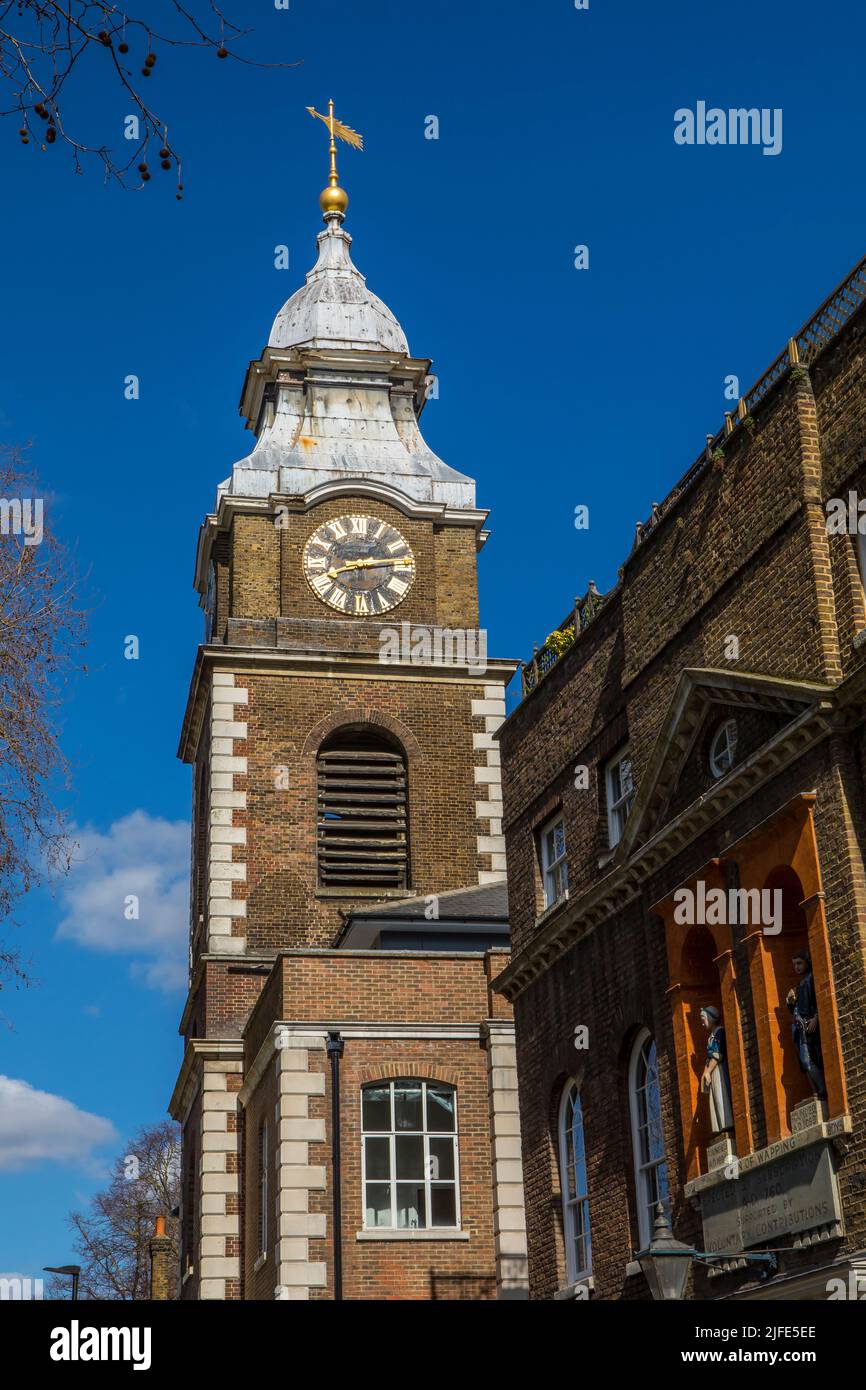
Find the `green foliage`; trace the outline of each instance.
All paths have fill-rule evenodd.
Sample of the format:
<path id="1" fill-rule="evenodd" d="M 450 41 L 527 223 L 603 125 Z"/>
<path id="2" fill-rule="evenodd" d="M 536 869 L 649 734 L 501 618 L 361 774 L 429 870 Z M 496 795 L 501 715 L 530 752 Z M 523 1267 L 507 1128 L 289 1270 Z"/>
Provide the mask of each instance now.
<path id="1" fill-rule="evenodd" d="M 564 630 L 560 629 L 554 630 L 547 638 L 544 645 L 545 649 L 552 651 L 559 657 L 572 645 L 575 639 L 574 629 L 569 628 Z"/>

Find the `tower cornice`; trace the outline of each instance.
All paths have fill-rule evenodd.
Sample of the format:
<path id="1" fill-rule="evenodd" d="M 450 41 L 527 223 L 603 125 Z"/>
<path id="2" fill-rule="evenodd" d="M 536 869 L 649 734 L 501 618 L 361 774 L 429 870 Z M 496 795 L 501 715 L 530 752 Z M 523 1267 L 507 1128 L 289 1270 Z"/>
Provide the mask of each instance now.
<path id="1" fill-rule="evenodd" d="M 280 381 L 301 386 L 325 377 L 348 385 L 377 378 L 385 384 L 390 382 L 391 390 L 410 389 L 417 419 L 421 415 L 428 399 L 427 392 L 432 359 L 411 357 L 399 353 L 369 349 L 337 349 L 321 350 L 292 348 L 282 349 L 266 346 L 260 358 L 250 361 L 245 377 L 238 408 L 245 421 L 245 428 L 256 431 L 260 428 L 266 388 Z"/>
<path id="2" fill-rule="evenodd" d="M 460 685 L 501 685 L 504 690 L 521 664 L 518 660 L 486 657 L 483 673 L 472 669 L 474 664 L 431 660 L 381 661 L 377 649 L 363 654 L 355 650 L 300 651 L 280 648 L 242 647 L 213 644 L 199 647 L 192 676 L 177 754 L 182 761 L 194 762 L 207 700 L 210 673 L 223 670 L 243 676 L 261 674 L 294 677 L 339 675 L 392 684 L 397 680 L 440 684 L 446 682 Z M 399 620 L 386 626 L 400 628 Z"/>

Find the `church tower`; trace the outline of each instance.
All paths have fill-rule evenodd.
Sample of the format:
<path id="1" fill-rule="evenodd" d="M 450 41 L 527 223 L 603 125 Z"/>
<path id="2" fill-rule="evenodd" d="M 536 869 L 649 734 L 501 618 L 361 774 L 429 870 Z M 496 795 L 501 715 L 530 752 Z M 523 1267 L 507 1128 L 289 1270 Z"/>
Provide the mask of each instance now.
<path id="1" fill-rule="evenodd" d="M 223 483 L 200 531 L 195 577 L 207 629 L 195 663 L 179 754 L 193 769 L 193 844 L 189 993 L 180 1028 L 186 1048 L 170 1111 L 183 1125 L 183 1298 L 519 1297 L 526 1280 L 513 1034 L 509 1008 L 489 988 L 503 967 L 508 928 L 497 729 L 516 662 L 488 658 L 478 615 L 476 558 L 487 536 L 473 481 L 435 456 L 419 428 L 431 381 L 429 360 L 413 356 L 399 323 L 354 266 L 344 222 L 348 198 L 337 182 L 334 137 L 345 132 L 330 112 L 331 167 L 315 266 L 277 315 L 264 350 L 247 370 L 239 408 L 256 442 Z"/>

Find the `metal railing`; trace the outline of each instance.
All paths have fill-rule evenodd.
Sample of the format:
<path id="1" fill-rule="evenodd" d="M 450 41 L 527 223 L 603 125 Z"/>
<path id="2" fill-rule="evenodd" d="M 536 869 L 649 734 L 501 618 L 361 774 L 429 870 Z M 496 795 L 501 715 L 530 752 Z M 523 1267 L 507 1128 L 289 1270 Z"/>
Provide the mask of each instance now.
<path id="1" fill-rule="evenodd" d="M 866 257 L 864 257 L 822 303 L 757 381 L 739 400 L 735 418 L 734 413 L 726 415 L 724 426 L 715 436 L 708 435 L 704 451 L 660 505 L 654 504 L 648 521 L 637 525 L 633 551 L 637 548 L 711 462 L 712 454 L 729 434 L 748 417 L 778 381 L 794 366 L 811 364 L 866 300 Z"/>
<path id="2" fill-rule="evenodd" d="M 601 594 L 591 579 L 586 595 L 582 598 L 576 597 L 573 609 L 562 622 L 549 636 L 544 645 L 540 648 L 536 645 L 531 662 L 522 664 L 522 692 L 524 696 L 536 687 L 540 681 L 560 659 L 573 643 L 577 635 L 589 625 L 606 602 L 609 596 Z"/>

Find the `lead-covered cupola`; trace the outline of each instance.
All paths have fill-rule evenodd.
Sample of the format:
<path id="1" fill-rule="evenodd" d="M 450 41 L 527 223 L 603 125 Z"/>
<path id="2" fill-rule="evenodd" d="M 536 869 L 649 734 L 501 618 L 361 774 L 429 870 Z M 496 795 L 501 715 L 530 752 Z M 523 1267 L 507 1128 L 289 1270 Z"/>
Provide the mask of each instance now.
<path id="1" fill-rule="evenodd" d="M 352 480 L 391 487 L 413 501 L 468 511 L 475 508 L 475 481 L 449 467 L 429 448 L 420 431 L 419 420 L 429 394 L 431 360 L 414 358 L 399 322 L 385 303 L 370 291 L 350 255 L 351 237 L 343 228 L 349 198 L 338 182 L 332 137 L 330 180 L 320 199 L 326 229 L 317 237 L 318 256 L 304 283 L 279 310 L 262 356 L 248 367 L 239 409 L 257 440 L 251 453 L 234 465 L 231 476 L 220 487 L 218 497 L 266 498 L 276 495 L 306 495 L 328 484 L 344 485 Z"/>
<path id="2" fill-rule="evenodd" d="M 273 349 L 302 348 L 355 350 L 372 349 L 409 356 L 408 342 L 399 323 L 388 307 L 367 288 L 366 281 L 352 261 L 350 253 L 352 237 L 341 227 L 341 215 L 331 214 L 327 217 L 328 227 L 317 237 L 318 260 L 306 277 L 306 283 L 287 300 L 275 318 L 267 346 Z"/>

